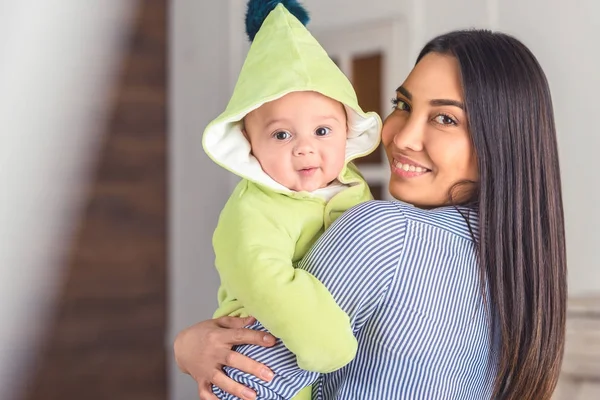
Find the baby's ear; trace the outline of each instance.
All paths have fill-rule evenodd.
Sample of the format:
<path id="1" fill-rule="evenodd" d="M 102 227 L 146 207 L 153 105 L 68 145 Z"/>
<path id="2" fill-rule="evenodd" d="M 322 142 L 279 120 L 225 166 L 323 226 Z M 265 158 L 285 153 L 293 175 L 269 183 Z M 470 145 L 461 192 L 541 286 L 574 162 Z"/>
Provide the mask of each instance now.
<path id="1" fill-rule="evenodd" d="M 243 135 L 250 145 L 251 148 L 249 153 L 253 155 L 252 146 L 249 136 L 244 126 L 242 124 L 241 131 Z"/>
<path id="2" fill-rule="evenodd" d="M 248 142 L 250 141 L 248 134 L 245 128 L 245 117 L 240 121 L 241 123 L 241 127 L 240 125 L 241 131 L 242 133 Z"/>

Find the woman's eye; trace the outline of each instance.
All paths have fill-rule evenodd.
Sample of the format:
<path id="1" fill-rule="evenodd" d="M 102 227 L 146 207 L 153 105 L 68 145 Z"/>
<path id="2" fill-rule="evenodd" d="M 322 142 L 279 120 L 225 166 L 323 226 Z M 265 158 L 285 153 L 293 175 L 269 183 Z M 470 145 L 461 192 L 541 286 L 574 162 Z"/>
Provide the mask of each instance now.
<path id="1" fill-rule="evenodd" d="M 409 111 L 410 109 L 409 105 L 404 101 L 398 98 L 395 98 L 391 100 L 394 107 L 394 109 L 401 111 Z"/>
<path id="2" fill-rule="evenodd" d="M 329 129 L 331 128 L 323 127 L 319 127 L 321 128 L 317 128 L 317 129 L 315 132 L 316 135 L 319 136 L 325 136 L 329 134 L 331 130 Z"/>
<path id="3" fill-rule="evenodd" d="M 456 121 L 448 115 L 441 114 L 437 116 L 434 119 L 436 122 L 442 125 L 456 125 Z"/>
<path id="4" fill-rule="evenodd" d="M 284 131 L 279 131 L 274 134 L 274 137 L 278 140 L 286 140 L 290 138 L 291 136 L 292 135 L 288 132 Z"/>

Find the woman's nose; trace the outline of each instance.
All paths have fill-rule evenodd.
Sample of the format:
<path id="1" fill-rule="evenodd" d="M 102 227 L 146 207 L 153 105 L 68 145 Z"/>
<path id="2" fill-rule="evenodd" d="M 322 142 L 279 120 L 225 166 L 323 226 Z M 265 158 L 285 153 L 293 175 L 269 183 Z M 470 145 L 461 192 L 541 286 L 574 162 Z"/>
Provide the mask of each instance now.
<path id="1" fill-rule="evenodd" d="M 423 147 L 425 127 L 423 124 L 411 117 L 403 126 L 398 127 L 393 137 L 393 141 L 396 147 L 400 150 L 422 151 Z"/>

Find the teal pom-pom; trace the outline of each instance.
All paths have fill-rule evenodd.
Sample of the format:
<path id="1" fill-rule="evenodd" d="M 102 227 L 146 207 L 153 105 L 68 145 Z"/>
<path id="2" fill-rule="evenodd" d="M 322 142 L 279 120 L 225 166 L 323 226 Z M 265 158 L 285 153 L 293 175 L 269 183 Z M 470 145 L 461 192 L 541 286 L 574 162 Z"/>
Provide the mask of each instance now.
<path id="1" fill-rule="evenodd" d="M 248 3 L 245 21 L 246 27 L 246 32 L 250 41 L 253 41 L 255 36 L 259 30 L 269 13 L 280 3 L 305 26 L 309 21 L 309 14 L 298 1 L 294 0 L 250 0 Z"/>

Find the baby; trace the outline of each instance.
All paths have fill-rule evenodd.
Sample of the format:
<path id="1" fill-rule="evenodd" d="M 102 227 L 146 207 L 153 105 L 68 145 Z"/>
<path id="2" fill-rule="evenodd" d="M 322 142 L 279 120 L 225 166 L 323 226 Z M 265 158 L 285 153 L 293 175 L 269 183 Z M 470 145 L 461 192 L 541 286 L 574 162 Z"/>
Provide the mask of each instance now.
<path id="1" fill-rule="evenodd" d="M 253 316 L 294 353 L 301 368 L 326 373 L 342 367 L 355 357 L 357 346 L 347 315 L 340 309 L 327 289 L 312 275 L 294 266 L 329 225 L 347 209 L 372 198 L 367 184 L 350 161 L 370 153 L 378 147 L 382 120 L 374 113 L 364 113 L 358 105 L 355 93 L 350 83 L 291 10 L 303 20 L 308 18 L 293 0 L 264 11 L 265 5 L 275 1 L 252 1 L 248 3 L 247 28 L 252 44 L 226 111 L 207 126 L 203 139 L 204 150 L 217 163 L 242 178 L 222 211 L 213 239 L 217 268 L 222 282 L 218 295 L 219 307 L 214 316 Z M 255 8 L 261 9 L 265 15 L 257 17 Z"/>

